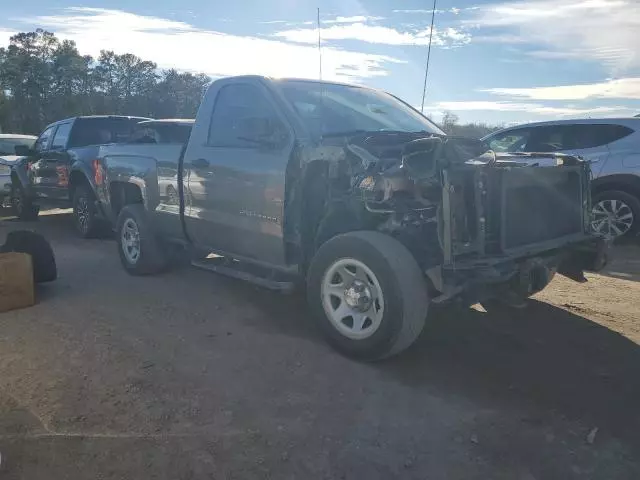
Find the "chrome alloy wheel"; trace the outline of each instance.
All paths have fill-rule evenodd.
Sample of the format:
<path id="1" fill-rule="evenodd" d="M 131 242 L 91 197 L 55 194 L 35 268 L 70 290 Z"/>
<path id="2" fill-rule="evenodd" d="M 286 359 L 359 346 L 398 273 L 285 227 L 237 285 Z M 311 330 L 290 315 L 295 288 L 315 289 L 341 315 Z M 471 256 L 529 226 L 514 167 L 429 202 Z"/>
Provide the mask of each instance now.
<path id="1" fill-rule="evenodd" d="M 604 199 L 594 205 L 592 211 L 592 229 L 598 233 L 611 237 L 618 237 L 624 235 L 632 228 L 634 220 L 633 210 L 627 204 L 620 200 L 614 199 Z"/>
<path id="2" fill-rule="evenodd" d="M 90 216 L 89 205 L 87 200 L 83 195 L 77 200 L 76 211 L 76 216 L 79 227 L 82 232 L 87 232 L 89 228 Z"/>
<path id="3" fill-rule="evenodd" d="M 130 264 L 136 264 L 140 257 L 141 250 L 140 245 L 140 238 L 138 225 L 133 219 L 127 218 L 123 225 L 121 235 L 121 247 L 125 257 Z"/>
<path id="4" fill-rule="evenodd" d="M 374 273 L 361 261 L 351 258 L 342 258 L 333 263 L 326 271 L 323 277 L 321 289 L 322 303 L 327 317 L 335 328 L 345 337 L 356 340 L 368 338 L 376 332 L 380 326 L 384 312 L 384 296 L 378 280 Z"/>

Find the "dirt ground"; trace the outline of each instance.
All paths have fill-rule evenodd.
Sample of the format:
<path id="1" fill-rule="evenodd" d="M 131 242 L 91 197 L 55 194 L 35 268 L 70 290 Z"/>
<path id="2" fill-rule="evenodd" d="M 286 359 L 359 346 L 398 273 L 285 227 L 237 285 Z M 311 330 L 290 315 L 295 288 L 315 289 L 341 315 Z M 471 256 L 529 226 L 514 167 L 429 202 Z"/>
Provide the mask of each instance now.
<path id="1" fill-rule="evenodd" d="M 392 479 L 607 479 L 640 479 L 640 247 L 618 248 L 617 259 L 603 275 L 590 275 L 588 284 L 578 284 L 560 277 L 516 316 L 491 315 L 478 308 L 432 310 L 423 337 L 406 354 L 385 363 L 363 364 L 344 359 L 326 346 L 310 323 L 303 302 L 190 267 L 152 278 L 133 278 L 121 270 L 113 240 L 77 240 L 67 214 L 46 215 L 28 227 L 41 231 L 52 241 L 58 260 L 59 280 L 38 289 L 37 306 L 0 315 L 0 479 Z M 6 219 L 0 223 L 0 241 L 8 230 L 25 226 Z"/>

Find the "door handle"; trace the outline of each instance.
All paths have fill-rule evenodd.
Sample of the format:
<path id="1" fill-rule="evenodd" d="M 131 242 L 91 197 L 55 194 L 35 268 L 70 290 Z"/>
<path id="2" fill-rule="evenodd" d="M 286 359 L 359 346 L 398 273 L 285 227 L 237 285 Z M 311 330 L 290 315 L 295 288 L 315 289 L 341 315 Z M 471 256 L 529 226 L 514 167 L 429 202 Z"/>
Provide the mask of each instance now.
<path id="1" fill-rule="evenodd" d="M 210 163 L 209 161 L 203 158 L 195 159 L 192 163 L 193 167 L 197 168 L 204 169 L 209 167 Z"/>

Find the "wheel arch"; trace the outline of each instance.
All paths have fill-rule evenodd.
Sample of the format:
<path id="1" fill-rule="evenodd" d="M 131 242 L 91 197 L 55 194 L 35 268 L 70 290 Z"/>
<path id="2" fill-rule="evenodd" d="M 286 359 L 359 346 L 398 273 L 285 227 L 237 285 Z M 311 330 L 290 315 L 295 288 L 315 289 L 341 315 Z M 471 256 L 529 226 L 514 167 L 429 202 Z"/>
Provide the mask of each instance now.
<path id="1" fill-rule="evenodd" d="M 116 180 L 109 183 L 109 193 L 111 212 L 114 218 L 117 218 L 121 210 L 127 205 L 140 204 L 145 205 L 144 194 L 143 187 L 137 182 L 122 180 Z"/>
<path id="2" fill-rule="evenodd" d="M 340 185 L 340 179 L 332 179 L 330 171 L 331 167 L 330 162 L 323 160 L 316 160 L 305 167 L 305 173 L 300 185 L 299 194 L 303 196 L 299 216 L 300 247 L 302 252 L 303 266 L 305 270 L 313 256 L 322 245 L 335 236 L 353 231 L 365 229 L 362 220 L 348 200 L 349 196 L 344 193 L 348 185 Z"/>
<path id="3" fill-rule="evenodd" d="M 69 177 L 69 184 L 68 188 L 69 200 L 72 201 L 76 190 L 80 185 L 85 185 L 89 187 L 95 195 L 95 191 L 90 181 L 85 172 L 78 169 L 71 170 Z"/>
<path id="4" fill-rule="evenodd" d="M 591 187 L 593 196 L 608 190 L 617 190 L 622 191 L 640 199 L 640 177 L 632 174 L 615 174 L 593 179 Z"/>

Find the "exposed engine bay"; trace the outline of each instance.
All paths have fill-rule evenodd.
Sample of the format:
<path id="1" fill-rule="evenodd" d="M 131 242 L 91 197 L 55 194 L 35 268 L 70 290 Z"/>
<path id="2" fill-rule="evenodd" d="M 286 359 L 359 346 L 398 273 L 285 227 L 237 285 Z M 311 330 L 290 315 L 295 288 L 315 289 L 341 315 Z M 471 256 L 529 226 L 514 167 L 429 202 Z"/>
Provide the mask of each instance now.
<path id="1" fill-rule="evenodd" d="M 517 274 L 527 258 L 535 274 L 550 277 L 564 259 L 563 247 L 590 239 L 590 167 L 578 157 L 555 154 L 520 154 L 496 155 L 483 141 L 467 138 L 396 132 L 377 132 L 346 137 L 340 161 L 330 164 L 329 177 L 338 188 L 332 187 L 331 196 L 348 195 L 352 208 L 362 208 L 362 228 L 375 229 L 395 237 L 409 249 L 425 272 L 438 266 L 440 277 L 434 281 L 440 291 L 446 290 L 445 282 L 454 285 L 469 281 L 469 276 L 494 276 L 496 283 Z M 334 148 L 339 146 L 338 139 L 328 139 Z M 511 261 L 515 267 L 503 267 Z"/>

